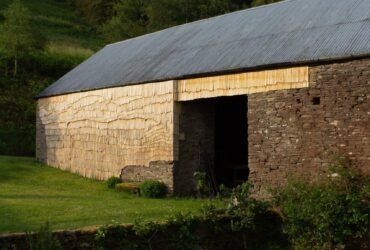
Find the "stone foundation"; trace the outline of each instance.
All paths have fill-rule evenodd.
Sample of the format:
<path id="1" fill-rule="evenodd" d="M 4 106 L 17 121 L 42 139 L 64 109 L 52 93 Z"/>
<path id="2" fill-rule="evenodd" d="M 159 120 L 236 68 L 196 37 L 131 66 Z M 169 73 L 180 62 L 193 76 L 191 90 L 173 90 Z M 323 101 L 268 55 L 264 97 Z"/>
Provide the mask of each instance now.
<path id="1" fill-rule="evenodd" d="M 139 182 L 147 180 L 157 180 L 165 183 L 171 192 L 173 189 L 173 162 L 165 161 L 154 161 L 150 162 L 149 166 L 126 166 L 122 169 L 120 177 L 124 181 L 132 181 Z"/>

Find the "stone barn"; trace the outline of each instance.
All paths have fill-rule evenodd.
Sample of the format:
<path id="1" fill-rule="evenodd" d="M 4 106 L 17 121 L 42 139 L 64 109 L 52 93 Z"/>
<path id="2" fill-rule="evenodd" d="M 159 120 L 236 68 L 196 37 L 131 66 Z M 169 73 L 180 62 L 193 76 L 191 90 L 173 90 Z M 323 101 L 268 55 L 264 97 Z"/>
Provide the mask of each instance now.
<path id="1" fill-rule="evenodd" d="M 37 96 L 37 159 L 50 165 L 85 176 L 102 180 L 112 176 L 120 176 L 126 180 L 156 179 L 165 182 L 175 193 L 191 193 L 194 189 L 194 171 L 207 171 L 214 185 L 225 184 L 231 186 L 247 180 L 254 184 L 257 192 L 263 194 L 268 188 L 283 185 L 290 175 L 312 180 L 328 174 L 328 165 L 335 156 L 347 156 L 366 174 L 370 174 L 370 0 L 288 0 L 278 3 L 236 12 L 167 29 L 139 37 L 108 45 L 46 89 Z"/>

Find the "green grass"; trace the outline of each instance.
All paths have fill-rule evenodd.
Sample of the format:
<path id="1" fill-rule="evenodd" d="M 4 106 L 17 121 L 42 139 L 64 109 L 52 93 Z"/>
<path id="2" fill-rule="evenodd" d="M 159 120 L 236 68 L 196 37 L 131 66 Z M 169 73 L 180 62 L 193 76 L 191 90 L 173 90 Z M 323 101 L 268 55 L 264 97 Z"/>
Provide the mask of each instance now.
<path id="1" fill-rule="evenodd" d="M 211 201 L 203 200 L 179 198 L 151 199 L 138 197 L 122 192 L 107 189 L 104 182 L 92 180 L 59 170 L 36 162 L 33 158 L 0 156 L 0 233 L 13 232 L 20 232 L 36 230 L 48 220 L 54 229 L 71 229 L 95 225 L 106 225 L 114 221 L 118 223 L 132 223 L 136 220 L 164 220 L 177 212 L 187 212 L 198 213 L 201 205 Z"/>
<path id="2" fill-rule="evenodd" d="M 95 51 L 101 48 L 103 44 L 101 37 L 97 34 L 95 30 L 86 24 L 79 16 L 73 8 L 64 1 L 56 0 L 23 0 L 22 3 L 31 11 L 35 27 L 43 34 L 46 36 L 49 42 L 48 48 L 52 50 L 59 48 L 59 52 L 63 52 L 66 48 L 66 52 L 77 51 L 81 49 L 84 53 L 89 52 L 88 57 Z M 4 11 L 13 0 L 0 0 L 0 13 Z"/>

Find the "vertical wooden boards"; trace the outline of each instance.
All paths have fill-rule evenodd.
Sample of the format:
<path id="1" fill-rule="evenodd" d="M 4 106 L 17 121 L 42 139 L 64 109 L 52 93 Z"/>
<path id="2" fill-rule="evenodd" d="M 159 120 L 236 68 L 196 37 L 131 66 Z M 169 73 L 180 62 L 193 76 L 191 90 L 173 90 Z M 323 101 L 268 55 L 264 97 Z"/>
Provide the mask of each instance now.
<path id="1" fill-rule="evenodd" d="M 177 84 L 177 101 L 186 101 L 204 98 L 249 94 L 278 90 L 300 88 L 308 87 L 309 83 L 308 67 L 293 67 L 293 68 L 259 71 L 217 76 L 179 80 Z"/>

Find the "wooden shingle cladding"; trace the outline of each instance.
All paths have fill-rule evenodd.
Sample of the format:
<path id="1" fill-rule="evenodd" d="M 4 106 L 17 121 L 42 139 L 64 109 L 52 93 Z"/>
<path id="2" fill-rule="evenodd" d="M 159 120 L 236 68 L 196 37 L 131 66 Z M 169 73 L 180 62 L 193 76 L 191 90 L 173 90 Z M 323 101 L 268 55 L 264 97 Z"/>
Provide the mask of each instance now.
<path id="1" fill-rule="evenodd" d="M 250 94 L 276 90 L 300 88 L 308 87 L 309 81 L 308 66 L 303 67 L 297 67 L 282 69 L 258 71 L 256 72 L 247 72 L 243 73 L 208 77 L 179 80 L 177 87 L 178 92 L 177 99 L 179 101 L 186 101 L 204 98 Z"/>
<path id="2" fill-rule="evenodd" d="M 99 90 L 77 93 L 47 98 L 39 99 L 37 107 L 37 158 L 50 165 L 88 177 L 99 179 L 106 179 L 112 176 L 119 176 L 123 167 L 128 166 L 148 166 L 151 161 L 173 161 L 174 108 L 173 97 L 173 81 Z"/>

